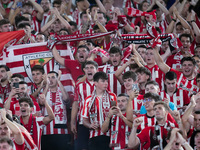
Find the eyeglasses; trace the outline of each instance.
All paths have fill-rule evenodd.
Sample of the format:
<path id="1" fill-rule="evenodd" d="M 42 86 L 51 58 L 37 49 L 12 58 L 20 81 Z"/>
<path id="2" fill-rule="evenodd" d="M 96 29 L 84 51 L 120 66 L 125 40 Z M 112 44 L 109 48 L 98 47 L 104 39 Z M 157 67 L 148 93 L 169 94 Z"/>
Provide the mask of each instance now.
<path id="1" fill-rule="evenodd" d="M 145 104 L 145 102 L 149 102 L 153 100 L 149 98 L 145 98 L 143 101 Z"/>

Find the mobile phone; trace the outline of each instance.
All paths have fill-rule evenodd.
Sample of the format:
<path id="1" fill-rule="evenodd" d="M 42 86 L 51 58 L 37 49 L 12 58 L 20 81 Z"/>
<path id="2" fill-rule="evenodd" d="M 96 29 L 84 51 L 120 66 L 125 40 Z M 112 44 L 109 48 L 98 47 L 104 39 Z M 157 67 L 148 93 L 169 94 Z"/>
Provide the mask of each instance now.
<path id="1" fill-rule="evenodd" d="M 111 107 L 116 106 L 116 101 L 111 101 Z"/>
<path id="2" fill-rule="evenodd" d="M 19 83 L 17 82 L 18 83 L 13 83 L 13 87 L 18 88 L 19 88 Z"/>
<path id="3" fill-rule="evenodd" d="M 132 86 L 132 90 L 134 90 L 139 91 L 140 90 L 138 84 L 133 84 Z"/>

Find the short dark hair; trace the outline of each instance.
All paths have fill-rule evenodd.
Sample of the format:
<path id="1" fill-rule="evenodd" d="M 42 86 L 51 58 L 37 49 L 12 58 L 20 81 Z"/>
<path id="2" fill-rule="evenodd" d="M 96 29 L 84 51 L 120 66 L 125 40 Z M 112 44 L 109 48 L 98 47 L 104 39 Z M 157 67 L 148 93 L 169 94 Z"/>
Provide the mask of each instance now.
<path id="1" fill-rule="evenodd" d="M 80 17 L 81 19 L 83 15 L 88 13 L 85 12 L 87 11 L 82 11 L 84 12 L 81 12 Z"/>
<path id="2" fill-rule="evenodd" d="M 40 71 L 43 75 L 45 72 L 45 71 L 43 67 L 44 66 L 38 65 L 36 65 L 31 68 L 32 73 L 34 71 Z"/>
<path id="3" fill-rule="evenodd" d="M 152 80 L 148 81 L 145 85 L 145 87 L 148 85 L 152 84 L 159 87 L 159 85 L 156 81 Z"/>
<path id="4" fill-rule="evenodd" d="M 12 140 L 6 137 L 2 137 L 1 139 L 0 137 L 0 141 L 1 145 L 3 143 L 9 143 L 7 144 L 13 148 L 14 146 L 14 144 Z"/>
<path id="5" fill-rule="evenodd" d="M 28 23 L 20 23 L 17 25 L 17 29 L 25 29 L 26 27 L 27 26 L 31 27 L 32 26 Z"/>
<path id="6" fill-rule="evenodd" d="M 100 11 L 99 10 L 98 14 L 103 14 L 103 16 L 107 21 L 107 17 L 105 13 Z"/>
<path id="7" fill-rule="evenodd" d="M 31 6 L 33 9 L 33 4 L 29 1 L 27 1 L 23 3 L 22 7 L 27 6 Z"/>
<path id="8" fill-rule="evenodd" d="M 137 76 L 135 72 L 129 71 L 128 71 L 124 73 L 122 77 L 123 80 L 130 78 L 134 80 L 132 81 L 136 81 L 137 80 Z"/>
<path id="9" fill-rule="evenodd" d="M 61 5 L 61 0 L 54 0 L 53 3 L 53 7 L 54 5 L 55 4 Z"/>
<path id="10" fill-rule="evenodd" d="M 151 78 L 151 74 L 150 70 L 145 67 L 139 67 L 136 71 L 136 73 L 144 73 L 149 76 L 149 79 L 147 80 L 148 82 Z"/>
<path id="11" fill-rule="evenodd" d="M 73 21 L 69 21 L 70 26 L 74 26 L 77 30 L 77 23 Z"/>
<path id="12" fill-rule="evenodd" d="M 162 101 L 159 101 L 155 102 L 155 103 L 153 107 L 157 106 L 158 105 L 163 105 L 163 106 L 167 112 L 168 111 L 170 110 L 170 109 L 168 105 L 164 102 Z"/>
<path id="13" fill-rule="evenodd" d="M 49 71 L 48 74 L 55 73 L 56 75 L 56 77 L 58 77 L 58 73 L 55 71 Z"/>
<path id="14" fill-rule="evenodd" d="M 114 46 L 110 48 L 109 53 L 109 54 L 113 54 L 118 53 L 121 55 L 122 55 L 122 51 L 120 47 L 116 46 Z"/>
<path id="15" fill-rule="evenodd" d="M 14 74 L 10 77 L 13 78 L 17 77 L 20 78 L 23 82 L 24 80 L 24 76 L 20 74 L 16 73 L 17 74 Z"/>
<path id="16" fill-rule="evenodd" d="M 85 45 L 81 45 L 79 46 L 78 46 L 77 50 L 80 48 L 84 48 L 89 52 L 90 51 L 88 47 Z"/>
<path id="17" fill-rule="evenodd" d="M 197 83 L 197 79 L 200 78 L 200 74 L 199 72 L 196 76 L 196 81 Z"/>
<path id="18" fill-rule="evenodd" d="M 90 8 L 90 13 L 92 10 L 92 8 L 97 7 L 98 9 L 98 5 L 94 4 L 95 5 L 91 5 Z"/>
<path id="19" fill-rule="evenodd" d="M 177 79 L 177 77 L 176 73 L 172 71 L 168 71 L 165 75 L 165 80 L 168 79 L 168 80 L 172 80 Z"/>
<path id="20" fill-rule="evenodd" d="M 176 25 L 176 26 L 181 25 L 182 25 L 181 22 L 177 22 Z"/>
<path id="21" fill-rule="evenodd" d="M 144 99 L 149 98 L 153 99 L 155 102 L 162 101 L 162 99 L 160 95 L 153 93 L 145 93 L 144 95 Z"/>
<path id="22" fill-rule="evenodd" d="M 149 2 L 145 0 L 141 2 L 138 7 L 139 10 L 143 11 L 142 8 L 144 3 L 149 3 Z"/>
<path id="23" fill-rule="evenodd" d="M 20 81 L 19 84 L 26 84 L 28 86 L 27 82 L 24 81 Z"/>
<path id="24" fill-rule="evenodd" d="M 93 61 L 86 61 L 86 62 L 82 64 L 82 71 L 84 69 L 86 65 L 92 65 L 97 69 L 98 69 L 98 65 L 97 62 Z"/>
<path id="25" fill-rule="evenodd" d="M 35 36 L 39 35 L 43 35 L 46 42 L 47 38 L 46 35 L 43 33 L 40 32 Z"/>
<path id="26" fill-rule="evenodd" d="M 108 75 L 104 72 L 98 72 L 94 74 L 93 79 L 94 82 L 98 82 L 100 78 L 101 79 L 104 80 L 108 80 Z"/>
<path id="27" fill-rule="evenodd" d="M 20 105 L 23 101 L 24 102 L 28 103 L 30 107 L 33 107 L 34 105 L 32 99 L 28 97 L 23 97 L 19 99 L 19 103 Z"/>
<path id="28" fill-rule="evenodd" d="M 7 19 L 1 19 L 0 22 L 0 27 L 3 25 L 8 24 L 11 22 Z"/>
<path id="29" fill-rule="evenodd" d="M 117 96 L 118 97 L 122 97 L 123 96 L 127 98 L 128 99 L 129 99 L 129 95 L 125 93 L 122 93 Z"/>
<path id="30" fill-rule="evenodd" d="M 139 45 L 137 49 L 142 48 L 143 48 L 147 49 L 148 48 L 144 45 Z"/>
<path id="31" fill-rule="evenodd" d="M 184 33 L 180 35 L 179 39 L 181 40 L 182 37 L 185 37 L 190 39 L 190 42 L 192 42 L 192 38 L 190 34 L 189 34 Z"/>
<path id="32" fill-rule="evenodd" d="M 69 31 L 65 28 L 61 28 L 63 29 L 60 29 L 59 33 L 62 31 L 66 31 L 69 35 Z"/>
<path id="33" fill-rule="evenodd" d="M 186 61 L 191 61 L 195 67 L 196 63 L 196 62 L 194 58 L 192 57 L 183 57 L 181 60 L 181 65 Z"/>
<path id="34" fill-rule="evenodd" d="M 6 65 L 0 65 L 0 68 L 4 68 L 6 71 L 10 71 L 10 68 Z"/>

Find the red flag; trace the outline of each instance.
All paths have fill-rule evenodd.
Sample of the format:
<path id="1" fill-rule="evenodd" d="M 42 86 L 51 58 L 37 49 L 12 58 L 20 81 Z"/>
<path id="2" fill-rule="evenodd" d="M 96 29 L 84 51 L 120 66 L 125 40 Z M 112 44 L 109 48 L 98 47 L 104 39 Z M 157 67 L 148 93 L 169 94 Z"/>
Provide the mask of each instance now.
<path id="1" fill-rule="evenodd" d="M 19 39 L 21 39 L 25 34 L 24 30 L 20 30 L 18 31 L 6 32 L 0 33 L 0 40 L 1 38 L 0 47 L 0 54 L 2 54 L 2 50 L 3 50 L 5 44 L 10 43 L 8 44 L 12 45 L 19 41 Z"/>

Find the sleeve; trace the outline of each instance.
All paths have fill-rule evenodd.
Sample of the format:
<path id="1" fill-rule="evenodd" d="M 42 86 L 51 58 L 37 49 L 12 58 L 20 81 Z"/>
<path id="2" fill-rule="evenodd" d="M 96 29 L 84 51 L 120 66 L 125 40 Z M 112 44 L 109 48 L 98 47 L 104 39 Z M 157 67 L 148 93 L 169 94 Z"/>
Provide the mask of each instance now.
<path id="1" fill-rule="evenodd" d="M 42 117 L 36 117 L 36 121 L 37 123 L 40 127 L 41 128 L 46 125 L 43 123 L 44 116 L 40 116 Z"/>
<path id="2" fill-rule="evenodd" d="M 93 60 L 96 62 L 97 62 L 98 66 L 102 66 L 103 65 L 102 60 L 102 58 L 100 57 L 98 57 Z"/>
<path id="3" fill-rule="evenodd" d="M 25 143 L 24 143 L 21 145 L 17 144 L 14 140 L 14 143 L 16 150 L 24 150 L 25 146 Z"/>
<path id="4" fill-rule="evenodd" d="M 170 68 L 170 71 L 172 71 L 176 73 L 177 77 L 177 81 L 178 81 L 182 73 L 172 68 Z"/>
<path id="5" fill-rule="evenodd" d="M 188 105 L 190 103 L 190 99 L 188 95 L 187 91 L 183 90 L 184 93 L 183 94 L 184 105 Z"/>
<path id="6" fill-rule="evenodd" d="M 74 101 L 79 101 L 79 91 L 78 93 L 79 89 L 78 87 L 79 87 L 79 83 L 78 85 L 77 84 L 75 88 Z"/>
<path id="7" fill-rule="evenodd" d="M 36 106 L 36 111 L 40 111 L 40 108 L 38 103 L 36 102 L 34 102 L 35 108 Z"/>
<path id="8" fill-rule="evenodd" d="M 89 102 L 89 98 L 86 98 L 85 101 L 82 112 L 81 116 L 84 118 L 89 118 L 89 111 L 88 107 L 90 100 Z"/>
<path id="9" fill-rule="evenodd" d="M 139 138 L 141 146 L 142 145 L 144 144 L 142 143 L 147 143 L 150 139 L 149 135 L 150 127 L 147 127 L 143 129 L 137 136 Z"/>
<path id="10" fill-rule="evenodd" d="M 10 111 L 11 109 L 13 116 L 15 114 L 14 105 L 14 103 L 12 101 L 10 104 Z"/>
<path id="11" fill-rule="evenodd" d="M 172 62 L 173 64 L 172 60 L 172 56 L 174 55 L 170 56 L 169 56 L 166 61 L 166 63 L 171 69 L 172 66 Z"/>

